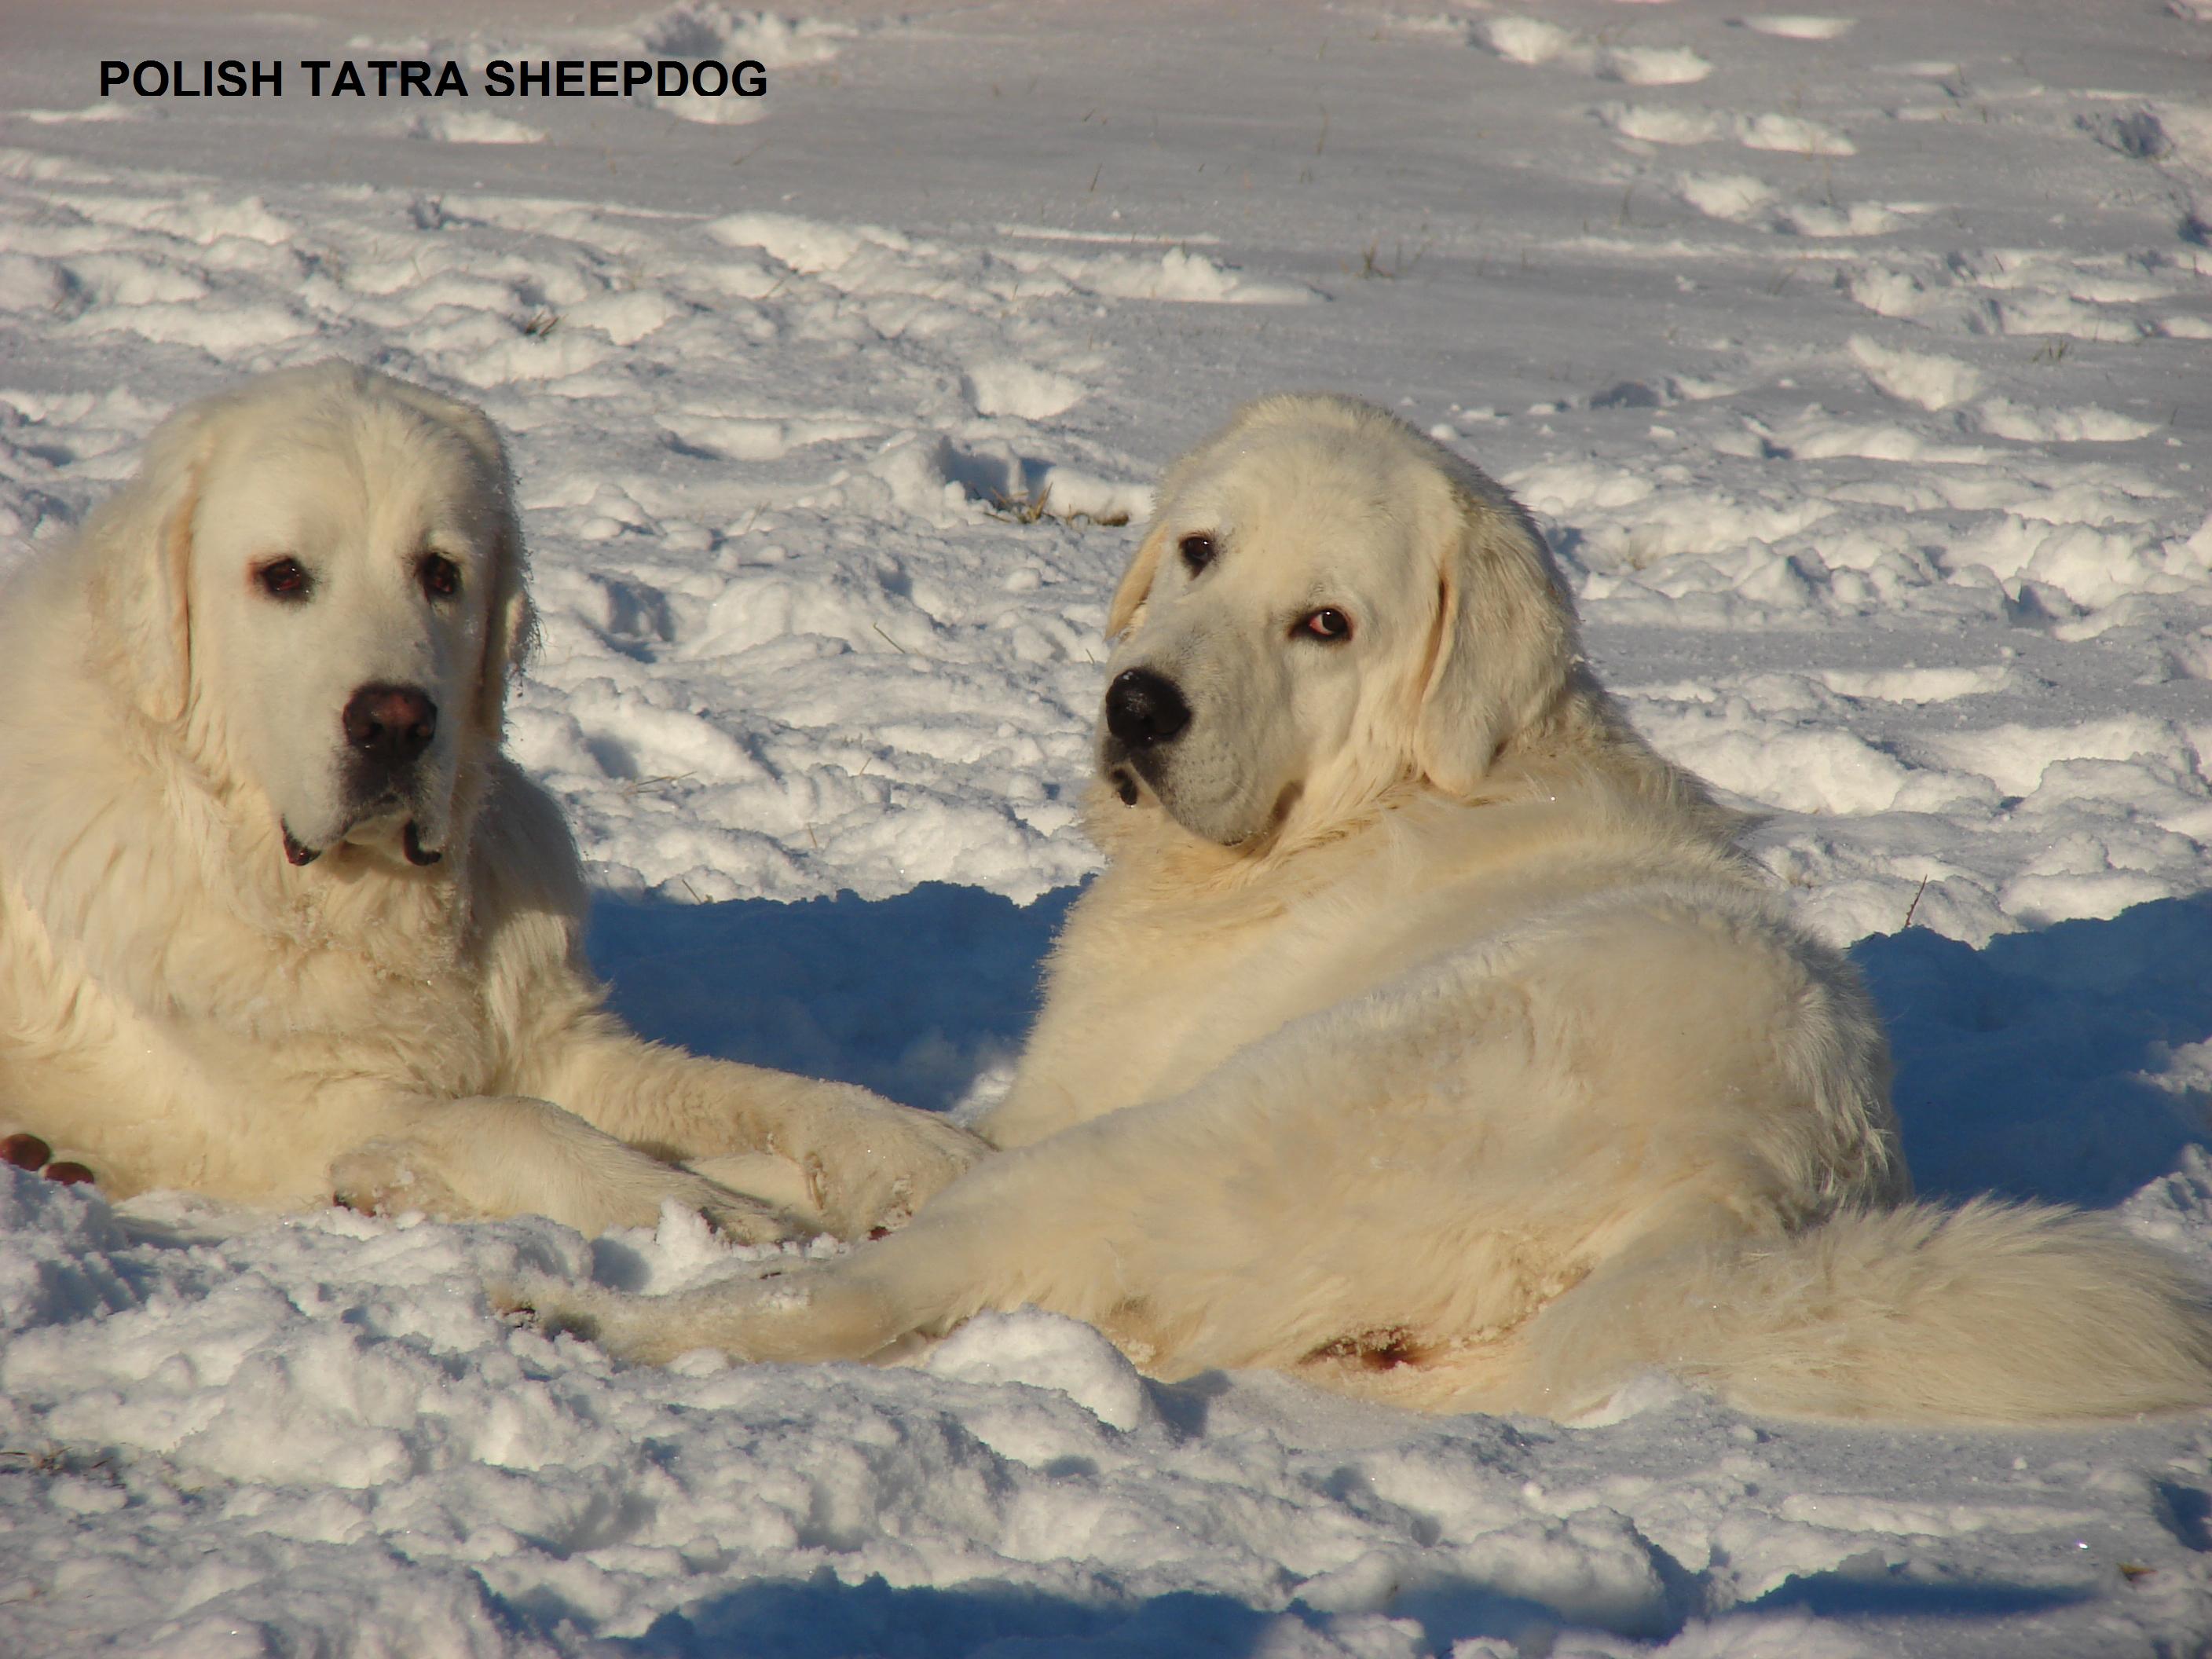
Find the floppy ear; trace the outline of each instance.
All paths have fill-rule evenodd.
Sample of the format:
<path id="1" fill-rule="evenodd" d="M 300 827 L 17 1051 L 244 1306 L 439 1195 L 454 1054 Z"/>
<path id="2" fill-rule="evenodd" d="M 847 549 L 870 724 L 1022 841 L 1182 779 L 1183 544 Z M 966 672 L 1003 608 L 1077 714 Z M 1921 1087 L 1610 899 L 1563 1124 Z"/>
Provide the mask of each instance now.
<path id="1" fill-rule="evenodd" d="M 408 382 L 377 377 L 391 395 L 431 417 L 462 440 L 474 456 L 491 499 L 488 506 L 493 520 L 494 564 L 473 720 L 495 742 L 502 732 L 506 693 L 537 642 L 537 621 L 527 590 L 527 556 L 514 501 L 512 477 L 504 446 L 492 422 L 475 406 Z"/>
<path id="2" fill-rule="evenodd" d="M 1516 503 L 1499 489 L 1493 501 L 1455 478 L 1448 523 L 1437 540 L 1437 608 L 1413 731 L 1413 758 L 1419 771 L 1447 795 L 1467 795 L 1513 739 L 1540 720 L 1565 688 L 1575 656 L 1575 624 L 1571 606 L 1538 531 Z"/>
<path id="3" fill-rule="evenodd" d="M 191 680 L 190 580 L 194 518 L 213 435 L 204 409 L 195 406 L 169 418 L 152 435 L 138 476 L 89 517 L 82 532 L 79 556 L 92 562 L 88 592 L 93 626 L 118 677 L 148 719 L 165 725 L 181 719 L 188 701 Z"/>
<path id="4" fill-rule="evenodd" d="M 1109 641 L 1121 635 L 1133 623 L 1148 596 L 1158 568 L 1167 536 L 1166 524 L 1163 520 L 1155 522 L 1144 538 L 1122 577 L 1110 601 L 1105 631 Z"/>
<path id="5" fill-rule="evenodd" d="M 519 676 L 538 640 L 537 617 L 528 593 L 526 554 L 504 459 L 495 437 L 491 438 L 498 498 L 495 566 L 475 714 L 479 726 L 496 742 L 502 732 L 506 696 L 510 682 Z"/>

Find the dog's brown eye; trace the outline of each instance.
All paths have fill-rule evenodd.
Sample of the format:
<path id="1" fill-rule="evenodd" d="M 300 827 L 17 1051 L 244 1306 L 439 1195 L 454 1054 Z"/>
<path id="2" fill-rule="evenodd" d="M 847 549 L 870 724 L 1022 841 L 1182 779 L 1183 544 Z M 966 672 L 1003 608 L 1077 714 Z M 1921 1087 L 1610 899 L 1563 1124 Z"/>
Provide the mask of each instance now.
<path id="1" fill-rule="evenodd" d="M 454 562 L 442 556 L 432 554 L 422 559 L 418 572 L 420 582 L 426 595 L 433 599 L 451 598 L 459 592 L 461 585 L 461 572 Z"/>
<path id="2" fill-rule="evenodd" d="M 282 558 L 259 568 L 256 574 L 258 580 L 264 592 L 273 598 L 289 600 L 303 600 L 307 597 L 311 585 L 309 575 L 295 559 Z"/>
<path id="3" fill-rule="evenodd" d="M 1324 642 L 1338 642 L 1349 639 L 1352 632 L 1352 622 L 1343 611 L 1334 608 L 1323 608 L 1309 614 L 1301 619 L 1295 631 Z"/>
<path id="4" fill-rule="evenodd" d="M 1217 551 L 1214 541 L 1210 535 L 1198 533 L 1186 536 L 1180 541 L 1179 549 L 1182 558 L 1193 575 L 1199 574 L 1212 562 Z"/>

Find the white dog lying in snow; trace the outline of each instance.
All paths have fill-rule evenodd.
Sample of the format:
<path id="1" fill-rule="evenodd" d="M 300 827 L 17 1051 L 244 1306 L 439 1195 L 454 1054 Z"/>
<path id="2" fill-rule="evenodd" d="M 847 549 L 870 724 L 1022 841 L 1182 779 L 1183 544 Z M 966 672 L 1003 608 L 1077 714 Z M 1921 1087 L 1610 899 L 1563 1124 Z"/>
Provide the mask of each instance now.
<path id="1" fill-rule="evenodd" d="M 969 1164 L 981 1146 L 951 1125 L 854 1089 L 684 1054 L 639 1041 L 604 1010 L 579 945 L 586 897 L 576 854 L 553 804 L 499 752 L 506 682 L 532 630 L 521 544 L 498 437 L 476 410 L 346 364 L 273 374 L 184 410 L 155 434 L 142 474 L 0 600 L 0 1127 L 27 1132 L 8 1146 L 82 1158 L 112 1195 L 179 1186 L 252 1203 L 418 1208 L 452 1217 L 539 1212 L 588 1231 L 652 1222 L 672 1197 L 748 1241 L 828 1229 L 850 1237 L 896 1219 Z M 782 1195 L 792 1214 L 709 1177 L 719 1174 Z"/>
<path id="2" fill-rule="evenodd" d="M 735 1285 L 644 1300 L 537 1280 L 504 1292 L 632 1356 L 661 1360 L 705 1343 L 757 1360 L 892 1356 L 981 1310 L 1032 1304 L 1092 1322 L 1148 1371 L 1170 1378 L 1217 1366 L 1275 1366 L 1352 1394 L 1431 1409 L 1577 1413 L 1644 1366 L 1666 1365 L 1751 1407 L 1814 1415 L 2001 1420 L 2113 1415 L 2212 1402 L 2212 1320 L 2173 1264 L 2089 1218 L 2047 1209 L 1910 1205 L 1887 1091 L 1888 1057 L 1872 1006 L 1846 963 L 1793 926 L 1759 871 L 1731 845 L 1732 819 L 1633 734 L 1579 660 L 1571 605 L 1531 521 L 1489 478 L 1377 410 L 1332 398 L 1261 400 L 1174 468 L 1109 618 L 1115 636 L 1091 823 L 1109 867 L 1075 908 L 1049 969 L 1048 998 L 1010 1095 L 982 1127 L 1006 1151 L 956 1182 L 895 1237 Z"/>

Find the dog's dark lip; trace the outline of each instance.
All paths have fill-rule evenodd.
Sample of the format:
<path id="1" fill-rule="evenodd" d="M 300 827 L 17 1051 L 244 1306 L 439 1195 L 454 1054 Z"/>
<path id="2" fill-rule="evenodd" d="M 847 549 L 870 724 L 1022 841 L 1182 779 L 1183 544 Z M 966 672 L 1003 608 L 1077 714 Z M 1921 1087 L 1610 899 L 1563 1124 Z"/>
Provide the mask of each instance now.
<path id="1" fill-rule="evenodd" d="M 1139 777 L 1141 757 L 1132 754 L 1126 744 L 1101 730 L 1097 761 L 1100 775 L 1113 788 L 1124 805 L 1134 808 L 1140 799 Z"/>
<path id="2" fill-rule="evenodd" d="M 409 862 L 418 867 L 426 867 L 437 864 L 443 857 L 442 850 L 426 848 L 422 842 L 416 822 L 410 818 L 405 824 L 403 835 L 403 849 Z"/>
<path id="3" fill-rule="evenodd" d="M 428 867 L 439 864 L 444 857 L 444 849 L 425 846 L 417 821 L 410 817 L 404 826 L 401 848 L 409 864 L 417 867 Z M 280 819 L 283 848 L 288 861 L 295 866 L 303 866 L 319 859 L 327 848 L 308 847 L 298 840 L 286 823 Z M 375 812 L 374 807 L 356 817 L 336 838 L 341 842 Z M 380 807 L 387 803 L 379 802 L 374 805 Z"/>

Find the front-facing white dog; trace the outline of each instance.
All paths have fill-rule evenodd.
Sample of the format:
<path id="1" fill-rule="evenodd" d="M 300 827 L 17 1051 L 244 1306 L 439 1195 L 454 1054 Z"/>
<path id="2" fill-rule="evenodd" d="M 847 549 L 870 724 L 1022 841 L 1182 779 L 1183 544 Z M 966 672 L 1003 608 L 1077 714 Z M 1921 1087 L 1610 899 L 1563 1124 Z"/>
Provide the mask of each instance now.
<path id="1" fill-rule="evenodd" d="M 2083 1216 L 1982 1204 L 1949 1212 L 1908 1203 L 1875 1013 L 1846 963 L 1795 927 L 1705 792 L 1638 740 L 1579 661 L 1571 605 L 1528 517 L 1488 478 L 1379 410 L 1334 398 L 1267 398 L 1176 466 L 1109 616 L 1114 635 L 1091 825 L 1110 866 L 1075 908 L 1050 968 L 1048 997 L 1011 1094 L 984 1128 L 1006 1151 L 956 1182 L 896 1237 L 733 1288 L 641 1301 L 538 1281 L 513 1294 L 641 1358 L 711 1343 L 755 1359 L 891 1356 L 982 1310 L 1033 1304 L 1091 1321 L 1155 1375 L 1271 1365 L 1352 1393 L 1424 1407 L 1569 1413 L 1593 1406 L 1641 1367 L 1666 1364 L 1751 1407 L 1814 1415 L 1999 1420 L 2115 1415 L 2212 1402 L 2212 1319 L 2172 1263 Z"/>
<path id="2" fill-rule="evenodd" d="M 521 542 L 498 437 L 477 410 L 382 375 L 335 362 L 264 377 L 182 410 L 155 432 L 140 476 L 0 597 L 0 1126 L 37 1134 L 119 1196 L 164 1186 L 282 1206 L 330 1201 L 463 1216 L 543 1212 L 589 1231 L 651 1222 L 672 1197 L 749 1240 L 825 1227 L 849 1236 L 900 1218 L 970 1163 L 981 1146 L 951 1125 L 854 1088 L 693 1057 L 641 1042 L 604 1010 L 579 944 L 587 895 L 557 809 L 499 752 L 507 681 L 532 631 Z M 775 1197 L 781 1208 L 710 1177 L 718 1174 Z"/>

